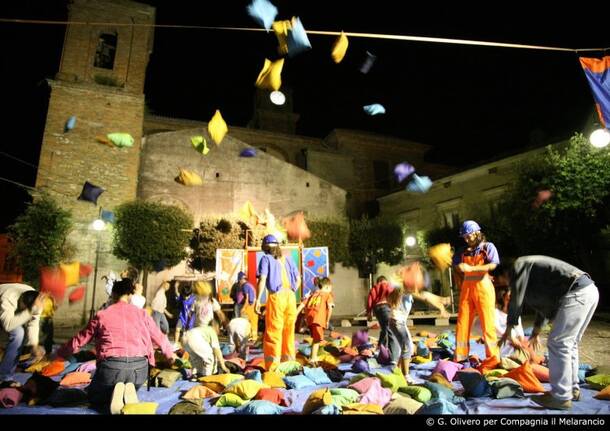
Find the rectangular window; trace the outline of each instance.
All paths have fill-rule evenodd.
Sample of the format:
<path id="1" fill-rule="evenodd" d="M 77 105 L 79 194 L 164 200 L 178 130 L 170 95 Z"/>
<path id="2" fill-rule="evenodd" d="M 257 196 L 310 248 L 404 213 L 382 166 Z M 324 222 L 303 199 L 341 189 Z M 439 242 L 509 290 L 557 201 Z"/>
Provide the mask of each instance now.
<path id="1" fill-rule="evenodd" d="M 450 228 L 452 229 L 457 227 L 460 223 L 460 219 L 458 210 L 451 210 L 444 212 L 444 219 L 445 227 Z"/>
<path id="2" fill-rule="evenodd" d="M 377 189 L 381 189 L 385 190 L 390 189 L 391 184 L 390 179 L 389 164 L 387 161 L 383 161 L 375 160 L 373 163 L 375 187 Z"/>
<path id="3" fill-rule="evenodd" d="M 99 36 L 94 63 L 94 67 L 99 68 L 112 70 L 114 67 L 115 56 L 117 44 L 117 33 L 103 33 Z"/>

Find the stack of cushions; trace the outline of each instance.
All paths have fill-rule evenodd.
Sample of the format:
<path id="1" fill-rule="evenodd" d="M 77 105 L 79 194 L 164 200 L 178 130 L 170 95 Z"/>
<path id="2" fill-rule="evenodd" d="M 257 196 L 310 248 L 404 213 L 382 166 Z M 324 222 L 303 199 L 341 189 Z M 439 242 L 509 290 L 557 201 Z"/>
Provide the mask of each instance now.
<path id="1" fill-rule="evenodd" d="M 525 362 L 522 366 L 511 371 L 502 377 L 510 378 L 518 382 L 522 387 L 525 392 L 530 393 L 538 393 L 546 391 L 535 375 L 529 362 Z"/>
<path id="2" fill-rule="evenodd" d="M 198 385 L 191 388 L 182 395 L 182 398 L 188 400 L 197 399 L 214 398 L 219 396 L 219 394 L 205 386 L 201 385 Z"/>
<path id="3" fill-rule="evenodd" d="M 390 400 L 392 396 L 392 390 L 382 387 L 379 379 L 372 377 L 361 379 L 360 381 L 349 386 L 349 388 L 354 390 L 361 394 L 360 402 L 366 404 L 375 404 L 385 406 Z"/>
<path id="4" fill-rule="evenodd" d="M 216 407 L 239 407 L 248 401 L 243 399 L 236 394 L 232 393 L 222 394 L 218 399 L 215 404 Z"/>
<path id="5" fill-rule="evenodd" d="M 468 397 L 482 397 L 491 396 L 491 387 L 483 375 L 475 369 L 466 369 L 458 372 L 457 374 L 457 378 L 464 388 L 464 395 Z"/>
<path id="6" fill-rule="evenodd" d="M 309 414 L 325 406 L 332 405 L 333 401 L 332 395 L 329 389 L 325 388 L 314 391 L 310 394 L 304 405 L 302 413 L 305 414 Z"/>
<path id="7" fill-rule="evenodd" d="M 250 400 L 256 396 L 260 389 L 269 389 L 270 387 L 263 383 L 258 382 L 254 380 L 240 380 L 234 382 L 225 388 L 224 394 L 234 394 L 245 400 Z"/>
<path id="8" fill-rule="evenodd" d="M 399 389 L 399 393 L 403 393 L 408 395 L 413 399 L 421 403 L 425 403 L 429 401 L 432 397 L 432 392 L 428 389 L 426 387 L 413 385 L 415 386 L 409 386 Z"/>
<path id="9" fill-rule="evenodd" d="M 232 383 L 237 380 L 241 380 L 245 377 L 235 374 L 221 374 L 217 375 L 207 376 L 199 378 L 199 380 L 203 385 L 216 392 L 219 393 L 223 392 L 224 388 L 228 386 Z"/>
<path id="10" fill-rule="evenodd" d="M 423 403 L 417 401 L 407 396 L 404 396 L 397 392 L 393 397 L 389 403 L 383 408 L 384 414 L 399 415 L 412 415 L 417 413 L 422 407 Z"/>
<path id="11" fill-rule="evenodd" d="M 287 404 L 282 391 L 278 389 L 270 388 L 261 388 L 256 395 L 254 399 L 259 400 L 263 400 L 268 401 L 281 406 L 287 406 Z"/>
<path id="12" fill-rule="evenodd" d="M 243 405 L 235 410 L 235 414 L 252 415 L 273 415 L 282 414 L 284 410 L 282 407 L 272 402 L 264 400 L 254 400 Z"/>
<path id="13" fill-rule="evenodd" d="M 394 393 L 400 389 L 408 386 L 406 380 L 404 376 L 399 368 L 395 368 L 391 374 L 376 373 L 376 377 L 380 380 L 383 387 L 388 388 Z"/>
<path id="14" fill-rule="evenodd" d="M 491 389 L 493 397 L 497 399 L 509 398 L 514 397 L 523 398 L 524 396 L 523 388 L 521 386 L 518 382 L 510 378 L 506 378 L 502 377 L 490 382 Z"/>
<path id="15" fill-rule="evenodd" d="M 331 388 L 330 391 L 332 398 L 332 403 L 340 407 L 357 402 L 359 397 L 359 393 L 353 389 L 343 388 Z"/>
<path id="16" fill-rule="evenodd" d="M 295 375 L 293 376 L 288 376 L 284 378 L 284 382 L 285 382 L 287 387 L 291 389 L 301 389 L 309 387 L 316 386 L 316 384 L 310 379 L 304 375 Z"/>
<path id="17" fill-rule="evenodd" d="M 332 382 L 328 377 L 324 370 L 321 368 L 314 368 L 304 367 L 303 372 L 304 376 L 313 381 L 315 385 L 331 384 Z"/>
<path id="18" fill-rule="evenodd" d="M 267 371 L 263 373 L 262 379 L 263 383 L 267 384 L 270 388 L 286 388 L 286 385 L 283 379 L 281 374 L 273 371 Z"/>

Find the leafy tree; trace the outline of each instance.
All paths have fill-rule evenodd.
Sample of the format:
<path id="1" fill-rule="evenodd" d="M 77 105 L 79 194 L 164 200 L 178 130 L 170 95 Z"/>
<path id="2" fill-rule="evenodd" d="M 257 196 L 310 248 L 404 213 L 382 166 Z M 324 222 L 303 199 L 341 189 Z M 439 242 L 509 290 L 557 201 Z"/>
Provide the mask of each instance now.
<path id="1" fill-rule="evenodd" d="M 164 267 L 174 266 L 187 257 L 186 248 L 189 244 L 193 222 L 193 216 L 178 207 L 151 202 L 137 201 L 122 204 L 116 208 L 115 213 L 116 220 L 114 232 L 113 253 L 116 257 L 128 261 L 130 265 L 144 272 L 144 286 L 146 286 L 146 280 L 147 272 L 159 267 L 160 262 Z"/>
<path id="2" fill-rule="evenodd" d="M 44 194 L 41 198 L 36 200 L 28 206 L 24 213 L 17 218 L 14 224 L 10 226 L 8 230 L 9 236 L 13 243 L 10 256 L 23 273 L 25 282 L 38 288 L 39 282 L 40 267 L 55 266 L 61 262 L 71 259 L 74 253 L 74 248 L 66 239 L 73 226 L 70 212 L 59 207 L 57 203 L 48 195 Z"/>
<path id="3" fill-rule="evenodd" d="M 369 262 L 378 263 L 384 262 L 390 265 L 394 265 L 398 263 L 403 259 L 404 251 L 404 236 L 403 227 L 396 220 L 380 217 L 370 219 L 364 216 L 362 219 L 350 221 L 349 245 L 350 257 L 350 264 L 363 270 Z"/>
<path id="4" fill-rule="evenodd" d="M 500 222 L 507 228 L 514 239 L 518 254 L 548 254 L 568 261 L 588 271 L 594 271 L 600 254 L 592 252 L 602 244 L 603 234 L 609 225 L 610 183 L 610 151 L 606 149 L 595 149 L 582 134 L 575 134 L 564 147 L 557 148 L 549 147 L 545 153 L 522 164 L 518 169 L 517 179 L 500 208 Z M 538 207 L 532 204 L 540 190 L 551 190 L 552 197 Z"/>
<path id="5" fill-rule="evenodd" d="M 217 249 L 240 249 L 244 248 L 246 237 L 246 231 L 250 229 L 245 223 L 228 218 L 209 217 L 202 220 L 198 228 L 194 229 L 190 241 L 190 247 L 192 251 L 189 257 L 188 263 L 190 267 L 198 271 L 211 271 L 215 270 Z M 248 235 L 248 245 L 252 246 L 256 243 L 260 243 L 262 233 L 257 230 L 253 231 L 251 230 Z"/>
<path id="6" fill-rule="evenodd" d="M 329 263 L 332 272 L 337 261 L 347 265 L 350 261 L 350 252 L 348 248 L 349 226 L 347 220 L 336 218 L 313 218 L 306 221 L 312 237 L 303 243 L 307 247 L 327 246 L 329 250 Z"/>

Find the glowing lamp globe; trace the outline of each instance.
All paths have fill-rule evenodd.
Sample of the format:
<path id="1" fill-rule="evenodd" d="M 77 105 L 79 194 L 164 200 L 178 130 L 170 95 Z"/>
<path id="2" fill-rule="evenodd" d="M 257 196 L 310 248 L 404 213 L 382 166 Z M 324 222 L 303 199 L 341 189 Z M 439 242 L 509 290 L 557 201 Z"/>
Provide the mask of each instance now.
<path id="1" fill-rule="evenodd" d="M 286 99 L 285 95 L 280 91 L 272 91 L 270 95 L 270 99 L 273 104 L 278 105 L 282 105 L 285 103 Z"/>
<path id="2" fill-rule="evenodd" d="M 610 132 L 606 129 L 596 129 L 590 136 L 590 142 L 594 147 L 599 148 L 603 148 L 607 146 L 610 142 Z"/>

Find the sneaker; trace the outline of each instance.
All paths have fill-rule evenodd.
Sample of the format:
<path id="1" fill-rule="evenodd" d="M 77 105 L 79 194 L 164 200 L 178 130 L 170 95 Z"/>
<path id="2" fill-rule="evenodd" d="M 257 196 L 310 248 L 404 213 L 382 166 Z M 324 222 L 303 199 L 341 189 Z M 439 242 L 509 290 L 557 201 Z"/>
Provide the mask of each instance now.
<path id="1" fill-rule="evenodd" d="M 580 389 L 578 388 L 574 388 L 572 391 L 572 397 L 573 395 L 572 401 L 580 401 L 581 393 Z"/>
<path id="2" fill-rule="evenodd" d="M 531 399 L 536 403 L 544 407 L 549 409 L 562 410 L 567 410 L 571 409 L 572 405 L 571 400 L 559 400 L 554 397 L 549 393 L 546 393 L 543 395 L 532 396 Z"/>
<path id="3" fill-rule="evenodd" d="M 408 385 L 413 385 L 415 384 L 415 380 L 409 375 L 405 376 L 405 379 Z"/>
<path id="4" fill-rule="evenodd" d="M 124 398 L 125 404 L 135 404 L 139 403 L 139 399 L 138 399 L 136 390 L 134 384 L 130 382 L 125 384 L 124 394 Z"/>
<path id="5" fill-rule="evenodd" d="M 110 406 L 110 414 L 115 415 L 120 414 L 124 406 L 125 383 L 121 382 L 115 384 L 112 395 Z"/>

